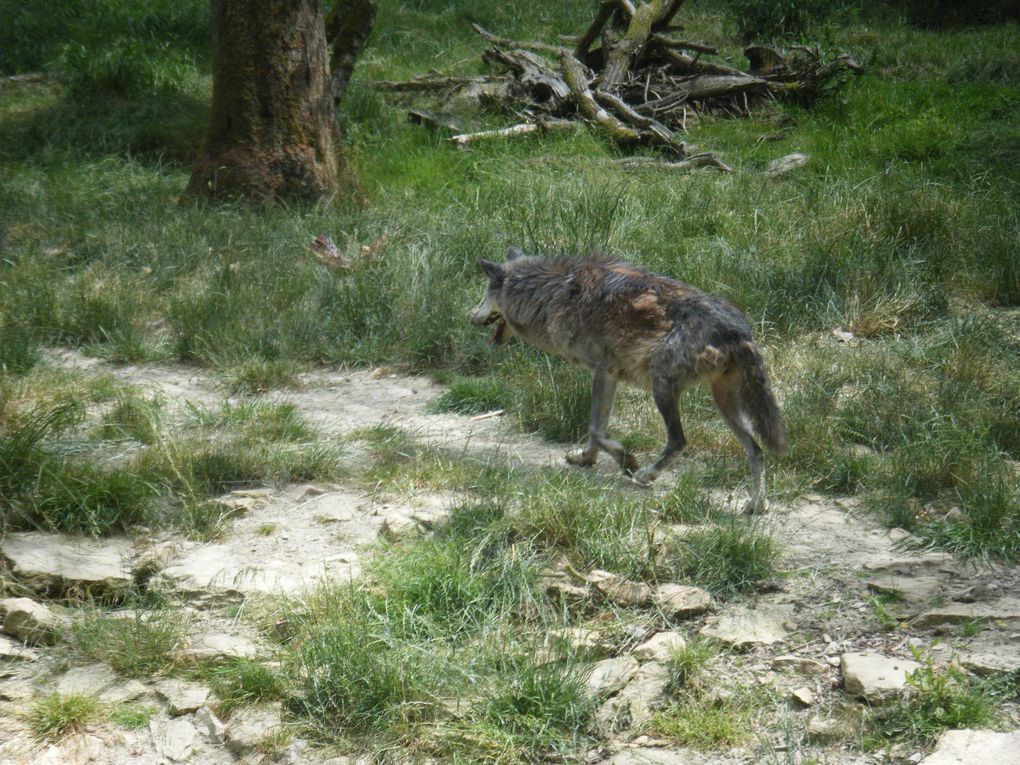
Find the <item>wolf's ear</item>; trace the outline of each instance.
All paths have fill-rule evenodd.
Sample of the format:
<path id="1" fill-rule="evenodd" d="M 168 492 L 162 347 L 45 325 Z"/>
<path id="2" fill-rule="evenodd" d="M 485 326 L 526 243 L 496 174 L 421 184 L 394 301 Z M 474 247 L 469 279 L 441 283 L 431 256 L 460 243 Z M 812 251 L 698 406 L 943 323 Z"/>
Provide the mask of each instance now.
<path id="1" fill-rule="evenodd" d="M 522 250 L 515 246 L 508 246 L 506 253 L 506 260 L 510 261 L 527 256 Z"/>
<path id="2" fill-rule="evenodd" d="M 477 262 L 490 280 L 490 283 L 497 284 L 503 281 L 505 274 L 505 270 L 502 265 L 485 259 L 481 259 Z"/>

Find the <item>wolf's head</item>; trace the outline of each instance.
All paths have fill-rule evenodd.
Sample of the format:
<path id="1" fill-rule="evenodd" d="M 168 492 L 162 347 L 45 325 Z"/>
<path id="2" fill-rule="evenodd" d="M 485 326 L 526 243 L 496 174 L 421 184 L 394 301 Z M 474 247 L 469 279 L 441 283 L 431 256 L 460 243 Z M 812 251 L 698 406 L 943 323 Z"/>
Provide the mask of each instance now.
<path id="1" fill-rule="evenodd" d="M 508 271 L 508 264 L 517 259 L 526 256 L 521 250 L 511 245 L 506 252 L 506 263 L 502 264 L 483 259 L 478 260 L 480 266 L 488 278 L 489 282 L 484 296 L 476 308 L 472 312 L 469 319 L 474 326 L 482 326 L 498 322 L 496 329 L 491 339 L 494 344 L 503 344 L 509 337 L 508 326 L 502 312 L 501 301 L 504 280 Z"/>

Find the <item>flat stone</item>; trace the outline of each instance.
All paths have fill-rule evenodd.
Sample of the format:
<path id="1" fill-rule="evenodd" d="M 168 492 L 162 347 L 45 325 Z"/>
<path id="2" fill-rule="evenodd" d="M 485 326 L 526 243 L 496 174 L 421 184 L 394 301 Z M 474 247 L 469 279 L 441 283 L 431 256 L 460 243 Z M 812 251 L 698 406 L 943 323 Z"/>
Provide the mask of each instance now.
<path id="1" fill-rule="evenodd" d="M 915 574 L 919 571 L 944 571 L 955 572 L 960 566 L 951 554 L 940 552 L 931 552 L 912 556 L 883 555 L 876 557 L 864 563 L 863 567 L 867 572 L 890 574 Z"/>
<path id="2" fill-rule="evenodd" d="M 61 594 L 70 589 L 86 594 L 104 594 L 125 590 L 133 584 L 132 563 L 134 556 L 133 542 L 125 538 L 94 539 L 39 532 L 10 533 L 0 544 L 0 556 L 6 558 L 15 579 L 33 591 L 42 594 Z"/>
<path id="3" fill-rule="evenodd" d="M 867 581 L 867 587 L 874 592 L 895 596 L 911 604 L 926 604 L 939 594 L 943 582 L 939 577 L 932 575 L 904 576 L 899 575 L 884 575 Z"/>
<path id="4" fill-rule="evenodd" d="M 39 656 L 39 652 L 26 646 L 22 643 L 6 636 L 0 634 L 0 660 L 11 660 L 36 661 Z"/>
<path id="5" fill-rule="evenodd" d="M 212 743 L 219 744 L 224 742 L 225 738 L 225 725 L 212 711 L 208 706 L 204 706 L 197 710 L 194 716 L 194 722 L 198 730 Z"/>
<path id="6" fill-rule="evenodd" d="M 99 697 L 101 701 L 114 704 L 120 704 L 134 701 L 146 696 L 150 693 L 150 689 L 138 680 L 132 679 L 127 679 L 116 683 L 102 691 Z"/>
<path id="7" fill-rule="evenodd" d="M 0 601 L 0 611 L 3 615 L 2 624 L 3 632 L 29 644 L 50 644 L 54 643 L 62 621 L 53 611 L 46 606 L 28 598 L 10 598 Z"/>
<path id="8" fill-rule="evenodd" d="M 1008 765 L 1020 765 L 1020 731 L 1003 732 L 964 729 L 947 731 L 941 735 L 932 754 L 922 760 L 922 765 L 977 765 L 981 764 Z"/>
<path id="9" fill-rule="evenodd" d="M 173 716 L 178 716 L 194 712 L 205 705 L 210 694 L 210 689 L 202 684 L 171 678 L 166 678 L 156 683 L 155 689 L 157 694 L 167 705 L 169 713 Z"/>
<path id="10" fill-rule="evenodd" d="M 831 744 L 855 739 L 859 736 L 860 716 L 845 716 L 828 717 L 814 716 L 808 721 L 807 734 L 809 741 L 818 744 Z"/>
<path id="11" fill-rule="evenodd" d="M 225 734 L 225 742 L 228 749 L 238 757 L 242 757 L 255 749 L 276 729 L 281 725 L 281 706 L 277 704 L 241 708 L 235 712 L 227 724 Z"/>
<path id="12" fill-rule="evenodd" d="M 605 761 L 606 765 L 691 765 L 692 761 L 687 755 L 677 751 L 655 748 L 629 748 L 616 753 L 610 759 Z"/>
<path id="13" fill-rule="evenodd" d="M 596 631 L 579 627 L 572 627 L 551 631 L 549 635 L 553 641 L 566 647 L 572 655 L 594 658 L 605 655 L 610 652 L 612 646 L 606 641 L 601 633 Z"/>
<path id="14" fill-rule="evenodd" d="M 949 603 L 944 606 L 926 611 L 911 622 L 912 626 L 923 629 L 975 621 L 986 622 L 1013 630 L 1020 630 L 1020 598 L 1011 596 L 992 601 L 976 603 Z"/>
<path id="15" fill-rule="evenodd" d="M 672 677 L 671 673 L 665 664 L 658 662 L 648 662 L 640 667 L 631 680 L 617 696 L 611 698 L 597 710 L 596 719 L 600 731 L 605 735 L 610 736 L 628 728 L 638 728 L 650 719 L 654 712 L 664 707 L 668 702 L 667 690 Z"/>
<path id="16" fill-rule="evenodd" d="M 640 667 L 638 671 L 620 694 L 621 701 L 627 701 L 630 707 L 630 716 L 632 725 L 641 725 L 651 717 L 654 712 L 665 706 L 668 701 L 667 691 L 673 675 L 665 664 L 658 662 L 648 662 Z"/>
<path id="17" fill-rule="evenodd" d="M 775 671 L 791 671 L 799 674 L 810 675 L 825 674 L 829 670 L 829 665 L 825 662 L 814 659 L 792 655 L 786 655 L 773 658 L 770 667 Z"/>
<path id="18" fill-rule="evenodd" d="M 173 761 L 182 762 L 189 761 L 194 748 L 197 730 L 188 718 L 175 718 L 170 720 L 150 721 L 150 732 L 156 749 L 159 754 Z"/>
<path id="19" fill-rule="evenodd" d="M 207 633 L 193 638 L 190 647 L 183 653 L 190 658 L 201 661 L 208 661 L 226 658 L 250 658 L 256 656 L 259 650 L 258 646 L 247 638 L 221 633 Z"/>
<path id="20" fill-rule="evenodd" d="M 652 592 L 652 602 L 657 608 L 670 617 L 676 619 L 690 618 L 706 612 L 714 605 L 711 595 L 702 588 L 671 583 L 666 583 L 657 586 Z"/>
<path id="21" fill-rule="evenodd" d="M 639 664 L 637 660 L 630 656 L 606 659 L 595 664 L 587 678 L 586 683 L 589 693 L 595 697 L 602 697 L 614 694 L 623 688 L 638 670 Z"/>
<path id="22" fill-rule="evenodd" d="M 738 649 L 744 649 L 759 645 L 769 645 L 786 641 L 788 633 L 785 624 L 791 613 L 791 608 L 772 605 L 768 609 L 762 608 L 753 609 L 745 607 L 737 607 L 718 617 L 701 629 L 699 634 L 719 640 Z"/>
<path id="23" fill-rule="evenodd" d="M 57 681 L 56 692 L 62 695 L 83 695 L 95 697 L 99 697 L 101 693 L 118 682 L 119 678 L 113 668 L 103 662 L 85 666 L 68 669 Z"/>
<path id="24" fill-rule="evenodd" d="M 791 699 L 796 703 L 804 707 L 809 707 L 813 705 L 815 701 L 815 695 L 813 691 L 806 687 L 801 687 L 795 689 L 790 692 Z"/>
<path id="25" fill-rule="evenodd" d="M 907 675 L 921 667 L 917 662 L 871 653 L 843 653 L 840 658 L 840 666 L 845 690 L 851 695 L 861 697 L 873 704 L 881 703 L 902 695 L 905 688 Z"/>
<path id="26" fill-rule="evenodd" d="M 686 641 L 680 633 L 673 631 L 664 631 L 657 633 L 632 651 L 632 655 L 640 661 L 665 661 L 674 653 L 683 649 L 686 645 Z"/>
<path id="27" fill-rule="evenodd" d="M 652 597 L 652 589 L 647 584 L 627 580 L 617 575 L 607 571 L 597 569 L 590 572 L 586 577 L 586 581 L 613 603 L 622 607 L 642 606 L 648 604 Z"/>

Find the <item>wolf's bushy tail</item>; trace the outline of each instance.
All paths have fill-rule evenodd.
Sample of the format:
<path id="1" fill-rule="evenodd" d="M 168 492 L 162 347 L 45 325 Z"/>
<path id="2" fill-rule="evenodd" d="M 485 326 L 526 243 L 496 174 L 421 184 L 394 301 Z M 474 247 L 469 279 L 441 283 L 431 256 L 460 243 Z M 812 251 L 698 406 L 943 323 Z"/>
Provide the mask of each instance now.
<path id="1" fill-rule="evenodd" d="M 741 374 L 739 387 L 742 403 L 753 424 L 755 431 L 766 447 L 777 453 L 783 453 L 787 447 L 787 433 L 780 416 L 776 400 L 769 386 L 763 359 L 755 343 L 746 341 L 741 343 L 731 351 L 730 357 L 736 364 Z"/>

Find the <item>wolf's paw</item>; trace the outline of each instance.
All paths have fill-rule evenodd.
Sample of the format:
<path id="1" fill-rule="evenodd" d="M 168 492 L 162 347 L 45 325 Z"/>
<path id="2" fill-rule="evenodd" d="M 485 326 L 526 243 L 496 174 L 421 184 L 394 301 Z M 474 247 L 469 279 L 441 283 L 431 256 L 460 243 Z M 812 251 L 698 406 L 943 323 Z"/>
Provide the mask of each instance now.
<path id="1" fill-rule="evenodd" d="M 743 513 L 749 515 L 767 512 L 769 508 L 769 501 L 763 496 L 757 499 L 753 498 L 751 499 L 743 506 Z"/>
<path id="2" fill-rule="evenodd" d="M 649 486 L 655 481 L 658 476 L 658 472 L 651 466 L 646 466 L 646 467 L 631 473 L 633 480 L 637 483 L 643 486 Z"/>
<path id="3" fill-rule="evenodd" d="M 566 461 L 572 465 L 586 467 L 594 465 L 596 460 L 596 453 L 588 453 L 583 449 L 579 448 L 568 451 L 565 456 Z"/>

